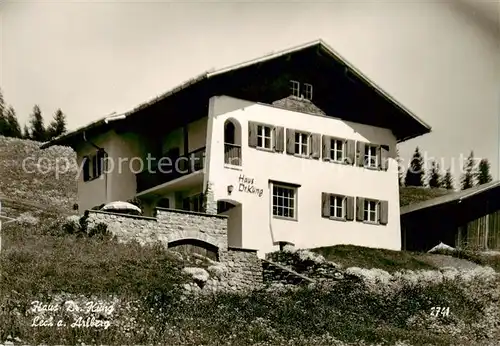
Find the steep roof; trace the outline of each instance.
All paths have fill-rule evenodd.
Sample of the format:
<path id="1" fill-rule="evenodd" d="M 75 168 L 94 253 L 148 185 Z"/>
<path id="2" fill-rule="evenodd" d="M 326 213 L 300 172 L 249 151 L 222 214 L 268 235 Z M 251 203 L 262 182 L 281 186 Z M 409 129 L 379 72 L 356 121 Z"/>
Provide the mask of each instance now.
<path id="1" fill-rule="evenodd" d="M 121 121 L 137 113 L 142 110 L 160 102 L 179 92 L 203 81 L 254 65 L 260 64 L 290 54 L 316 47 L 322 50 L 338 63 L 342 64 L 345 68 L 354 78 L 358 79 L 364 84 L 370 87 L 381 97 L 385 99 L 401 112 L 409 118 L 409 122 L 415 129 L 411 131 L 411 134 L 403 138 L 398 138 L 398 143 L 418 136 L 430 132 L 430 126 L 420 119 L 357 69 L 338 53 L 329 46 L 323 40 L 319 39 L 311 42 L 273 53 L 245 62 L 214 71 L 207 71 L 152 99 L 139 105 L 131 110 L 122 114 L 106 117 L 93 122 L 76 130 L 62 135 L 48 142 L 42 144 L 41 148 L 46 148 L 53 145 L 65 145 L 72 138 L 90 129 L 101 127 L 110 127 L 109 123 L 112 121 Z"/>

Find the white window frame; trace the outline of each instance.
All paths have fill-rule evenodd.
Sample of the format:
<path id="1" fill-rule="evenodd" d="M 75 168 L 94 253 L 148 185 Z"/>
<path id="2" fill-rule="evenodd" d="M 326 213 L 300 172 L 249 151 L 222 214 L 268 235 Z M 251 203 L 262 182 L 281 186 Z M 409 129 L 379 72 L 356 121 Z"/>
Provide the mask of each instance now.
<path id="1" fill-rule="evenodd" d="M 291 91 L 293 96 L 300 97 L 300 84 L 299 82 L 294 80 L 290 80 L 291 87 L 290 85 Z"/>
<path id="2" fill-rule="evenodd" d="M 330 153 L 330 158 L 332 161 L 339 162 L 344 162 L 345 158 L 345 152 L 346 148 L 345 141 L 338 139 L 331 139 L 331 141 L 330 146 L 331 144 Z M 337 158 L 337 153 L 341 152 L 341 158 L 339 161 Z M 341 145 L 341 149 L 337 148 L 340 143 Z"/>
<path id="3" fill-rule="evenodd" d="M 297 203 L 297 187 L 294 187 L 282 184 L 276 183 L 271 183 L 271 205 L 273 217 L 276 218 L 291 220 L 297 220 L 297 210 L 298 212 Z M 292 196 L 283 194 L 284 195 L 279 194 L 276 189 L 281 189 L 285 192 L 291 193 Z M 291 201 L 293 205 L 290 207 L 289 201 Z M 285 205 L 285 201 L 288 201 L 288 205 Z M 290 216 L 290 211 L 292 211 L 292 216 Z M 284 212 L 288 209 L 288 213 Z"/>
<path id="4" fill-rule="evenodd" d="M 312 100 L 313 96 L 313 88 L 312 84 L 306 83 L 304 83 L 304 98 L 309 99 L 307 100 Z"/>
<path id="5" fill-rule="evenodd" d="M 330 217 L 332 218 L 341 219 L 345 219 L 346 217 L 346 197 L 344 196 L 334 195 L 330 195 L 330 199 L 329 203 L 330 209 Z M 337 212 L 340 210 L 340 214 L 339 216 Z M 332 212 L 333 209 L 333 214 Z"/>
<path id="6" fill-rule="evenodd" d="M 258 126 L 257 124 L 257 148 L 267 149 L 268 150 L 272 150 L 273 144 L 273 127 L 267 125 L 263 125 L 259 124 Z M 266 136 L 266 129 L 269 129 L 269 136 Z M 266 146 L 266 140 L 269 140 L 269 146 Z M 261 145 L 259 145 L 259 138 L 261 142 Z"/>
<path id="7" fill-rule="evenodd" d="M 294 137 L 295 135 L 294 142 L 294 151 L 295 155 L 304 156 L 309 156 L 311 143 L 311 135 L 308 133 L 304 132 L 296 131 Z M 305 144 L 304 141 L 304 137 L 305 139 Z M 298 146 L 298 151 L 297 148 L 297 144 Z M 298 140 L 297 138 L 298 135 Z"/>
<path id="8" fill-rule="evenodd" d="M 374 145 L 367 144 L 365 147 L 364 160 L 364 166 L 368 168 L 378 168 L 379 156 L 378 151 L 378 147 Z M 376 151 L 374 155 L 372 155 L 371 150 L 372 150 Z M 374 159 L 374 163 L 372 163 L 373 158 Z"/>
<path id="9" fill-rule="evenodd" d="M 366 199 L 364 200 L 363 213 L 363 219 L 365 222 L 374 223 L 378 223 L 380 210 L 380 205 L 379 201 L 375 200 Z"/>

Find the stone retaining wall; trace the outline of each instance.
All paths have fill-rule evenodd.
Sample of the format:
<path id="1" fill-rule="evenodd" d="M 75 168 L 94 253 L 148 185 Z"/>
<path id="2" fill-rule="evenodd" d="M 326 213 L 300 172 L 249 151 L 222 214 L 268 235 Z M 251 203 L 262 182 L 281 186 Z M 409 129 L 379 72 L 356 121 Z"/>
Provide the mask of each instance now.
<path id="1" fill-rule="evenodd" d="M 253 250 L 238 248 L 229 248 L 227 253 L 223 260 L 226 265 L 230 268 L 230 281 L 233 281 L 238 287 L 243 289 L 252 288 L 262 285 L 263 281 L 262 261 L 257 256 L 257 250 Z"/>
<path id="2" fill-rule="evenodd" d="M 161 242 L 167 249 L 169 243 L 184 239 L 193 239 L 200 240 L 218 247 L 220 262 L 213 262 L 207 270 L 200 268 L 192 268 L 191 272 L 196 273 L 194 283 L 185 285 L 186 291 L 205 293 L 221 291 L 246 291 L 260 288 L 263 284 L 263 273 L 261 260 L 257 256 L 257 251 L 253 250 L 237 248 L 228 248 L 227 239 L 227 216 L 190 212 L 179 210 L 157 208 L 155 217 L 136 216 L 93 210 L 89 210 L 86 215 L 89 229 L 100 223 L 107 225 L 110 232 L 117 236 L 118 240 L 126 242 L 134 240 L 142 244 Z"/>
<path id="3" fill-rule="evenodd" d="M 253 250 L 237 248 L 229 248 L 225 254 L 221 257 L 221 262 L 209 266 L 206 271 L 200 268 L 186 268 L 186 272 L 193 272 L 194 283 L 184 285 L 185 293 L 204 294 L 209 294 L 219 292 L 238 292 L 242 293 L 257 289 L 262 288 L 263 284 L 263 274 L 261 261 L 257 256 L 257 251 Z"/>
<path id="4" fill-rule="evenodd" d="M 180 210 L 156 208 L 156 217 L 149 217 L 129 215 L 100 211 L 90 210 L 86 212 L 89 229 L 90 228 L 100 223 L 106 224 L 111 232 L 118 237 L 119 241 L 128 241 L 135 240 L 141 244 L 152 243 L 159 241 L 167 248 L 169 243 L 181 239 L 193 239 L 200 240 L 218 247 L 219 251 L 219 257 L 223 255 L 227 250 L 227 217 L 223 216 L 191 212 Z"/>

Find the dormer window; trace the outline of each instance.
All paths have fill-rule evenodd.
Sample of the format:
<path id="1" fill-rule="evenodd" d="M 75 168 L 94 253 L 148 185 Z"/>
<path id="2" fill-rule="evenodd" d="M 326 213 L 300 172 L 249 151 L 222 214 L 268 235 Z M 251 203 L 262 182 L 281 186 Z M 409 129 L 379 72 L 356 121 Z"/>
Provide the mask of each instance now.
<path id="1" fill-rule="evenodd" d="M 305 83 L 303 84 L 304 88 L 303 89 L 304 97 L 309 100 L 312 100 L 313 94 L 313 86 L 310 84 Z"/>
<path id="2" fill-rule="evenodd" d="M 305 83 L 301 83 L 297 81 L 292 80 L 290 81 L 291 95 L 300 98 L 304 98 L 310 100 L 312 100 L 313 94 L 313 88 L 312 84 Z"/>
<path id="3" fill-rule="evenodd" d="M 291 91 L 291 95 L 298 97 L 300 97 L 300 83 L 297 81 L 295 81 L 291 80 L 290 83 Z"/>

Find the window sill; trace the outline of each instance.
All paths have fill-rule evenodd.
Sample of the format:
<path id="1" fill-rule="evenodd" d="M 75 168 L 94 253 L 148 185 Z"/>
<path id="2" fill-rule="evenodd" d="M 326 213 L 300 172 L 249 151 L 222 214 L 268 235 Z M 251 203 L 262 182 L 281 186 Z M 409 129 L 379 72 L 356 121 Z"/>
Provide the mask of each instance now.
<path id="1" fill-rule="evenodd" d="M 377 167 L 365 166 L 362 166 L 366 169 L 375 171 L 379 171 L 381 170 Z"/>
<path id="2" fill-rule="evenodd" d="M 328 216 L 330 217 L 326 217 L 329 219 L 335 221 L 347 222 L 347 219 L 344 217 L 340 217 Z"/>
<path id="3" fill-rule="evenodd" d="M 382 225 L 378 222 L 368 221 L 362 221 L 362 223 L 370 225 Z"/>
<path id="4" fill-rule="evenodd" d="M 290 154 L 292 155 L 299 158 L 306 159 L 312 159 L 312 157 L 308 155 L 299 154 L 293 153 L 295 154 Z"/>
<path id="5" fill-rule="evenodd" d="M 347 159 L 342 160 L 344 161 L 340 161 L 329 159 L 327 159 L 323 161 L 328 162 L 334 164 L 349 166 L 352 166 L 352 163 L 346 162 Z"/>
<path id="6" fill-rule="evenodd" d="M 235 170 L 242 171 L 242 166 L 233 165 L 229 164 L 224 164 L 224 168 Z"/>
<path id="7" fill-rule="evenodd" d="M 276 219 L 287 221 L 291 221 L 296 222 L 299 220 L 296 218 L 292 218 L 281 216 L 273 215 L 273 218 Z"/>
<path id="8" fill-rule="evenodd" d="M 255 147 L 255 149 L 266 152 L 275 153 L 276 151 L 274 149 L 270 148 L 259 147 Z"/>

